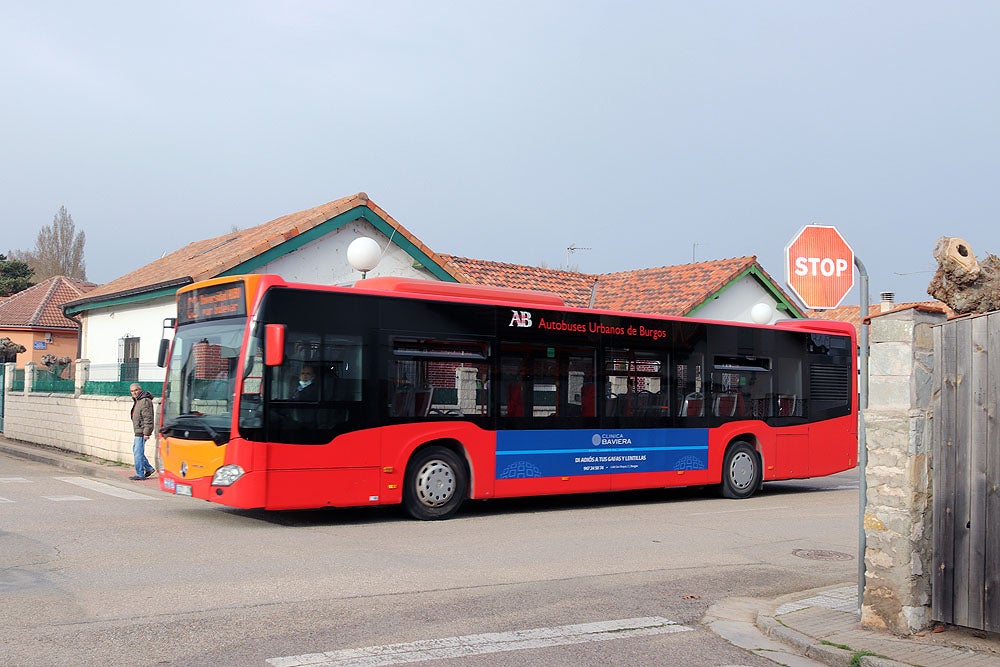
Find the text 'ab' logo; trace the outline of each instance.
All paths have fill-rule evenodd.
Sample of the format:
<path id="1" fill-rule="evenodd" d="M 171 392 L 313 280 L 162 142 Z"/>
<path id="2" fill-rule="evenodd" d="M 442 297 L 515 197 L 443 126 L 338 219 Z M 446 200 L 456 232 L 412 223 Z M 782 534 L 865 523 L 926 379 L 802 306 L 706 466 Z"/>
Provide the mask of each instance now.
<path id="1" fill-rule="evenodd" d="M 515 326 L 524 328 L 528 328 L 532 327 L 532 315 L 530 311 L 524 311 L 512 310 L 512 319 L 509 326 Z"/>

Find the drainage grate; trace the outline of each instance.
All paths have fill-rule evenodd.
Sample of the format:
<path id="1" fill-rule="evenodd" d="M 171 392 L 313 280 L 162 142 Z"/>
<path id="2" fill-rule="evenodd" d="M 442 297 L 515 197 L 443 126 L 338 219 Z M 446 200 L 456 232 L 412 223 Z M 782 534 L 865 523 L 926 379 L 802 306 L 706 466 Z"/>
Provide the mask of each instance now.
<path id="1" fill-rule="evenodd" d="M 803 549 L 796 549 L 792 551 L 792 555 L 805 559 L 829 561 L 840 561 L 853 560 L 854 556 L 846 553 L 827 550 Z"/>

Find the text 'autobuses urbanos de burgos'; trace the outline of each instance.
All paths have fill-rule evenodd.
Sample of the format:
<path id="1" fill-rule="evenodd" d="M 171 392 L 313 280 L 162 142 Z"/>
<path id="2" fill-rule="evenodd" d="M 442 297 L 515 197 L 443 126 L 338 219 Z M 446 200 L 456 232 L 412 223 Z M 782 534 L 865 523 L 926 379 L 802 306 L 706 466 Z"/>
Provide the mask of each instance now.
<path id="1" fill-rule="evenodd" d="M 837 322 L 792 319 L 768 326 L 717 322 L 565 307 L 559 297 L 546 293 L 395 278 L 367 279 L 350 288 L 291 284 L 272 274 L 213 279 L 186 287 L 178 292 L 178 317 L 169 350 L 158 448 L 161 489 L 240 508 L 286 509 L 401 504 L 416 519 L 439 519 L 452 515 L 465 500 L 716 484 L 727 498 L 748 498 L 766 481 L 827 475 L 855 467 L 857 452 L 856 352 L 853 326 Z"/>

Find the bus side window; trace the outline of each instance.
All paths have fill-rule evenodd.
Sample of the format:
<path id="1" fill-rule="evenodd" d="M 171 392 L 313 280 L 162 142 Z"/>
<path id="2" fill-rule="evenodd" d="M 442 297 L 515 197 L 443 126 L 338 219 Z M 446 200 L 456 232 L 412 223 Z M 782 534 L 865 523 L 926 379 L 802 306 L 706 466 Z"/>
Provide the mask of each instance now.
<path id="1" fill-rule="evenodd" d="M 570 420 L 597 416 L 596 353 L 596 348 L 559 345 L 542 346 L 511 343 L 503 343 L 501 347 L 500 378 L 500 414 L 507 417 Z"/>
<path id="2" fill-rule="evenodd" d="M 385 399 L 389 417 L 438 419 L 488 415 L 490 411 L 489 389 L 490 345 L 481 341 L 431 337 L 399 336 L 390 340 L 392 358 L 388 366 Z"/>
<path id="3" fill-rule="evenodd" d="M 679 407 L 677 416 L 684 418 L 705 416 L 706 411 L 702 372 L 703 364 L 703 355 L 699 353 L 692 353 L 685 358 L 679 359 L 671 366 L 673 373 L 672 383 L 675 388 L 675 400 Z"/>

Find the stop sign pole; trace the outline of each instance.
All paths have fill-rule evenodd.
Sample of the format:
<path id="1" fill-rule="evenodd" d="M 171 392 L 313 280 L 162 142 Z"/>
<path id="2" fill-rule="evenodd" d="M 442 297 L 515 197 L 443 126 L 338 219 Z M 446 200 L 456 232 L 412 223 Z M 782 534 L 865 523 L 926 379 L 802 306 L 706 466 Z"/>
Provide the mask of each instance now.
<path id="1" fill-rule="evenodd" d="M 867 408 L 868 400 L 869 336 L 868 325 L 865 321 L 869 312 L 869 281 L 865 266 L 834 227 L 807 225 L 796 234 L 785 249 L 786 261 L 786 282 L 795 295 L 810 309 L 826 309 L 838 307 L 854 285 L 853 265 L 857 267 L 861 278 L 860 295 L 858 456 L 859 476 L 859 543 L 858 566 L 858 607 L 860 612 L 863 601 L 866 567 L 865 563 L 866 537 L 864 525 L 867 496 L 866 466 L 868 460 L 864 420 L 860 411 Z"/>

